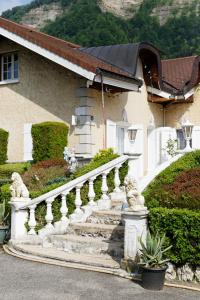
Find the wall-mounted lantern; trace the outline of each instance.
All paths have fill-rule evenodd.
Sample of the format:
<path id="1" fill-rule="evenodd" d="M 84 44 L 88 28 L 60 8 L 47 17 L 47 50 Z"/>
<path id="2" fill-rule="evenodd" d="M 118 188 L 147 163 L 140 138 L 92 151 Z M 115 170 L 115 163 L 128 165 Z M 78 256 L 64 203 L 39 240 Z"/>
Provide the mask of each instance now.
<path id="1" fill-rule="evenodd" d="M 186 142 L 186 146 L 184 150 L 182 151 L 184 152 L 188 152 L 192 150 L 191 145 L 190 147 L 190 142 L 192 138 L 192 133 L 194 125 L 193 124 L 188 121 L 190 120 L 185 120 L 187 121 L 182 122 L 181 126 L 183 131 L 183 135 Z"/>
<path id="2" fill-rule="evenodd" d="M 133 126 L 132 126 L 127 129 L 129 141 L 132 143 L 134 143 L 135 142 L 138 129 Z"/>

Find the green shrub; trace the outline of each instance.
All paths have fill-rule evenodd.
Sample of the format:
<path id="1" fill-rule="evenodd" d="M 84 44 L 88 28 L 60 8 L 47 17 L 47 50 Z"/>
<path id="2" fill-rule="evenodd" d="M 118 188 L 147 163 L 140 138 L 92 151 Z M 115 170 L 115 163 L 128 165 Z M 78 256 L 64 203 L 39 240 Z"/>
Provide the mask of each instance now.
<path id="1" fill-rule="evenodd" d="M 0 129 L 0 165 L 5 163 L 7 159 L 7 154 L 8 140 L 8 136 L 9 136 L 8 132 L 2 129 Z"/>
<path id="2" fill-rule="evenodd" d="M 68 127 L 66 124 L 58 122 L 43 122 L 45 123 L 36 124 L 32 126 L 33 148 L 33 158 L 35 162 L 36 162 L 49 159 L 56 159 L 54 158 L 62 159 L 63 155 L 64 147 L 67 146 L 68 142 Z"/>
<path id="3" fill-rule="evenodd" d="M 22 174 L 30 168 L 31 164 L 26 162 L 24 163 L 10 163 L 2 165 L 0 165 L 0 179 L 10 179 L 13 172 L 18 172 L 16 173 Z"/>
<path id="4" fill-rule="evenodd" d="M 143 194 L 145 198 L 147 206 L 150 208 L 157 207 L 161 206 L 171 208 L 182 207 L 190 209 L 198 208 L 200 204 L 195 205 L 195 206 L 191 203 L 192 199 L 188 201 L 181 201 L 172 194 L 167 187 L 173 184 L 183 171 L 184 172 L 187 170 L 192 170 L 193 168 L 200 167 L 200 149 L 186 154 L 178 160 L 172 164 L 157 176 L 150 184 L 146 189 Z"/>
<path id="5" fill-rule="evenodd" d="M 200 212 L 196 212 L 185 209 L 176 209 L 158 208 L 154 208 L 150 210 L 149 219 L 149 224 L 151 232 L 155 235 L 157 231 L 160 234 L 166 234 L 167 240 L 166 246 L 172 245 L 168 256 L 171 262 L 177 265 L 184 265 L 185 263 L 189 263 L 193 265 L 200 265 Z"/>

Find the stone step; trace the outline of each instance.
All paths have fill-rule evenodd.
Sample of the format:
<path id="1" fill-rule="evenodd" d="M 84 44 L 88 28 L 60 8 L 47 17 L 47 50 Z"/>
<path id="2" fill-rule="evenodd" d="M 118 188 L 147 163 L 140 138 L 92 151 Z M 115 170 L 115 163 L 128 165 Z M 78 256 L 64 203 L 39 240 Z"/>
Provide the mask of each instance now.
<path id="1" fill-rule="evenodd" d="M 70 254 L 63 251 L 52 248 L 43 248 L 42 246 L 34 245 L 21 245 L 15 244 L 14 246 L 15 250 L 22 253 L 22 255 L 25 254 L 34 255 L 32 256 L 51 259 L 57 261 L 68 262 L 81 265 L 99 267 L 109 269 L 120 269 L 120 266 L 118 262 L 110 257 L 108 258 L 102 255 L 92 255 L 74 254 Z"/>
<path id="2" fill-rule="evenodd" d="M 124 237 L 124 226 L 120 225 L 111 225 L 103 224 L 83 223 L 77 223 L 75 224 L 71 224 L 69 228 L 68 233 L 75 234 L 83 236 L 96 237 L 102 237 L 109 240 L 120 240 L 122 241 Z"/>
<path id="3" fill-rule="evenodd" d="M 101 224 L 116 225 L 122 224 L 121 223 L 121 211 L 113 210 L 110 210 L 106 211 L 99 211 L 93 212 L 91 216 L 87 219 L 87 223 Z"/>
<path id="4" fill-rule="evenodd" d="M 122 258 L 124 253 L 123 246 L 124 246 L 123 242 L 119 241 L 106 240 L 102 238 L 96 237 L 81 236 L 66 234 L 68 235 L 53 235 L 49 237 L 49 240 L 53 247 L 59 250 L 62 250 L 68 253 L 77 253 L 82 254 L 80 253 L 86 254 L 93 255 L 91 254 L 98 255 L 103 255 L 108 258 L 111 256 L 120 259 Z"/>

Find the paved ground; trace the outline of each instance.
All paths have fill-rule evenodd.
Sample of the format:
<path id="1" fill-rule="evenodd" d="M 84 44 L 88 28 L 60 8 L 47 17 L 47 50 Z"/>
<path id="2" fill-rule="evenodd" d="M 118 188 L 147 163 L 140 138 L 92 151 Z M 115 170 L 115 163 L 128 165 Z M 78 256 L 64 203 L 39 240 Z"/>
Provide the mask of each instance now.
<path id="1" fill-rule="evenodd" d="M 86 300 L 109 300 L 111 299 L 116 300 L 120 299 L 141 300 L 200 300 L 200 293 L 171 288 L 166 288 L 160 292 L 152 292 L 145 290 L 138 285 L 128 280 L 109 275 L 85 271 L 48 265 L 26 261 L 10 256 L 1 252 L 0 255 L 0 300 L 27 300 L 31 299 L 36 300 L 44 299 L 53 300 L 79 300 L 77 299 Z"/>

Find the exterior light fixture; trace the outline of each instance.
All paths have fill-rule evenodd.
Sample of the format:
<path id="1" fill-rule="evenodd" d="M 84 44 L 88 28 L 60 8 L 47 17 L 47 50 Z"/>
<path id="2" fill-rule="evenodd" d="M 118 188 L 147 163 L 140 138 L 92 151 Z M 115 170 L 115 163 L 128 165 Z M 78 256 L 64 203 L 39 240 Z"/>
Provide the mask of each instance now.
<path id="1" fill-rule="evenodd" d="M 135 142 L 137 133 L 137 129 L 133 126 L 132 126 L 127 129 L 128 133 L 128 137 L 130 142 L 133 143 Z"/>
<path id="2" fill-rule="evenodd" d="M 187 152 L 192 151 L 192 149 L 190 145 L 190 142 L 192 138 L 192 133 L 194 125 L 193 124 L 188 121 L 190 120 L 187 120 L 181 124 L 182 129 L 183 131 L 183 135 L 186 142 L 186 146 L 184 150 L 183 151 L 183 152 Z"/>

